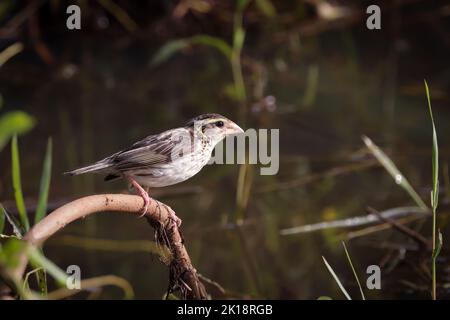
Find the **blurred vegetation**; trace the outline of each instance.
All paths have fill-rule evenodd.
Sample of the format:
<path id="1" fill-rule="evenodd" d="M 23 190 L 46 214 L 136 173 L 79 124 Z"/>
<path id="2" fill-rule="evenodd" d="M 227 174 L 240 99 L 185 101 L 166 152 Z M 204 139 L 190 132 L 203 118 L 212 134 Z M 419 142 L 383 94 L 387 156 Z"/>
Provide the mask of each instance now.
<path id="1" fill-rule="evenodd" d="M 35 124 L 34 118 L 22 111 L 10 111 L 0 115 L 0 152 L 14 134 L 23 134 L 27 132 L 33 128 Z M 16 43 L 11 45 L 0 52 L 0 72 L 3 64 L 4 64 L 15 55 L 22 51 L 23 47 L 21 43 Z M 0 111 L 2 108 L 4 103 L 3 96 L 0 95 Z"/>
<path id="2" fill-rule="evenodd" d="M 442 248 L 443 242 L 443 237 L 441 232 L 437 228 L 437 210 L 439 199 L 439 157 L 438 140 L 433 115 L 429 90 L 427 82 L 425 80 L 425 86 L 427 99 L 432 125 L 433 138 L 432 149 L 432 189 L 430 194 L 432 213 L 432 262 L 431 266 L 432 282 L 432 299 L 437 300 L 437 289 L 436 266 L 437 258 Z"/>
<path id="3" fill-rule="evenodd" d="M 26 211 L 21 185 L 21 177 L 17 136 L 13 136 L 11 144 L 13 179 L 17 208 L 19 212 L 20 223 L 8 213 L 0 202 L 0 207 L 2 216 L 0 226 L 0 237 L 8 240 L 0 245 L 0 280 L 11 289 L 11 293 L 2 293 L 7 295 L 16 296 L 20 299 L 57 299 L 68 297 L 79 292 L 66 287 L 68 279 L 68 274 L 44 256 L 42 248 L 30 245 L 21 240 L 30 227 L 30 220 Z M 52 142 L 49 138 L 43 167 L 38 204 L 35 213 L 35 225 L 45 216 L 46 211 L 51 172 L 52 150 Z M 123 289 L 125 299 L 131 299 L 134 295 L 133 289 L 127 281 L 117 276 L 102 276 L 89 279 L 84 279 L 81 283 L 83 290 L 109 285 L 117 286 Z M 18 278 L 16 270 L 19 264 L 21 254 L 26 254 L 32 268 L 23 278 Z M 51 275 L 60 289 L 48 293 L 47 273 Z M 3 234 L 6 219 L 14 231 L 12 236 Z M 32 276 L 36 276 L 36 284 L 39 294 L 32 290 L 29 281 Z"/>

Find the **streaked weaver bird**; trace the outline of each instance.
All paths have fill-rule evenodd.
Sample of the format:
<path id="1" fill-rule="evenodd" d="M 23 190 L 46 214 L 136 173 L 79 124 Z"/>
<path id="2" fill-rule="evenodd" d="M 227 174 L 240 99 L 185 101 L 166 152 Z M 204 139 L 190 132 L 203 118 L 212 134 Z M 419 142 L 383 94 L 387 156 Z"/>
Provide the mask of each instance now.
<path id="1" fill-rule="evenodd" d="M 154 188 L 172 185 L 185 181 L 199 172 L 209 161 L 213 150 L 217 143 L 227 136 L 239 134 L 244 132 L 236 123 L 219 114 L 203 114 L 190 120 L 185 126 L 165 131 L 161 133 L 149 136 L 135 143 L 130 147 L 105 158 L 95 163 L 66 173 L 70 175 L 76 175 L 88 173 L 97 173 L 105 175 L 105 181 L 123 178 L 129 182 L 133 188 L 144 200 L 144 205 L 142 211 L 142 217 L 146 213 L 151 199 L 148 193 L 149 188 Z M 172 219 L 177 225 L 181 225 L 181 220 L 173 213 Z"/>

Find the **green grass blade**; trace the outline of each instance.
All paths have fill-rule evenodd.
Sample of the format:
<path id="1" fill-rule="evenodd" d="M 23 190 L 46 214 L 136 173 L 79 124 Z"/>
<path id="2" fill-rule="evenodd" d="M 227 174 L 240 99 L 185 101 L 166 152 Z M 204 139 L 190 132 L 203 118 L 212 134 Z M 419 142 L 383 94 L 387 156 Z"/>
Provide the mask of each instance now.
<path id="1" fill-rule="evenodd" d="M 439 180 L 438 176 L 439 168 L 439 162 L 438 141 L 437 136 L 434 119 L 432 111 L 430 94 L 429 92 L 429 88 L 426 81 L 424 80 L 429 111 L 432 124 L 433 135 L 432 156 L 432 178 L 433 182 L 432 203 L 432 209 L 436 209 L 438 205 L 439 185 Z"/>
<path id="2" fill-rule="evenodd" d="M 4 209 L 3 205 L 0 204 L 0 234 L 3 234 L 4 229 L 5 225 L 6 214 L 6 210 Z"/>
<path id="3" fill-rule="evenodd" d="M 9 141 L 10 141 L 14 134 L 20 135 L 26 133 L 32 129 L 36 125 L 36 120 L 32 117 L 26 113 L 22 111 L 11 111 L 3 114 L 0 118 L 0 152 Z"/>
<path id="4" fill-rule="evenodd" d="M 190 45 L 189 40 L 187 39 L 177 39 L 168 42 L 161 47 L 160 47 L 151 60 L 150 65 L 151 66 L 156 66 L 166 61 L 176 53 L 184 49 Z"/>
<path id="5" fill-rule="evenodd" d="M 424 201 L 420 197 L 410 184 L 406 178 L 400 171 L 394 163 L 371 139 L 366 136 L 361 137 L 369 150 L 375 157 L 378 161 L 393 178 L 395 182 L 405 190 L 411 197 L 416 203 L 419 207 L 426 210 L 428 208 Z"/>
<path id="6" fill-rule="evenodd" d="M 12 176 L 14 192 L 17 207 L 19 214 L 20 219 L 22 223 L 25 228 L 25 230 L 29 230 L 30 225 L 27 214 L 22 191 L 21 182 L 20 164 L 19 153 L 18 148 L 17 135 L 13 135 L 11 146 L 12 162 Z"/>
<path id="7" fill-rule="evenodd" d="M 353 264 L 351 258 L 344 241 L 342 241 L 342 244 L 344 248 L 347 258 L 352 270 L 356 280 L 363 300 L 366 300 L 361 284 L 355 269 Z"/>
<path id="8" fill-rule="evenodd" d="M 336 274 L 325 258 L 325 257 L 322 256 L 324 262 L 331 275 L 332 275 L 334 279 L 338 285 L 340 289 L 348 300 L 352 300 L 350 296 L 344 287 Z"/>
<path id="9" fill-rule="evenodd" d="M 241 12 L 247 7 L 248 4 L 249 6 L 250 0 L 238 0 L 237 3 L 237 9 L 240 13 Z"/>
<path id="10" fill-rule="evenodd" d="M 47 208 L 48 197 L 51 178 L 52 158 L 52 140 L 50 137 L 48 140 L 46 152 L 43 167 L 40 185 L 40 190 L 38 203 L 35 216 L 35 224 L 37 223 L 45 216 Z"/>
<path id="11" fill-rule="evenodd" d="M 443 238 L 442 234 L 439 229 L 437 233 L 438 237 L 436 244 L 436 247 L 434 251 L 433 250 L 432 258 L 434 261 L 438 257 L 442 248 L 443 242 Z"/>
<path id="12" fill-rule="evenodd" d="M 208 46 L 212 47 L 216 49 L 223 54 L 228 58 L 230 58 L 232 50 L 228 43 L 222 39 L 217 37 L 206 35 L 200 34 L 202 35 L 198 35 L 194 36 L 190 39 L 193 44 L 199 44 Z"/>
<path id="13" fill-rule="evenodd" d="M 107 11 L 128 31 L 132 33 L 138 30 L 138 26 L 136 22 L 130 17 L 126 10 L 125 10 L 120 6 L 113 1 L 111 0 L 98 0 L 98 1 L 105 9 Z"/>
<path id="14" fill-rule="evenodd" d="M 431 262 L 432 284 L 432 288 L 431 292 L 433 301 L 437 299 L 436 291 L 437 285 L 436 264 L 436 260 L 441 250 L 443 241 L 442 235 L 440 231 L 436 232 L 437 226 L 437 212 L 439 193 L 439 161 L 438 142 L 434 119 L 432 111 L 430 94 L 428 85 L 425 79 L 424 81 L 427 98 L 429 112 L 432 124 L 433 137 L 432 146 L 432 173 L 433 187 L 431 193 L 432 221 L 432 257 Z M 437 233 L 438 239 L 435 238 Z"/>

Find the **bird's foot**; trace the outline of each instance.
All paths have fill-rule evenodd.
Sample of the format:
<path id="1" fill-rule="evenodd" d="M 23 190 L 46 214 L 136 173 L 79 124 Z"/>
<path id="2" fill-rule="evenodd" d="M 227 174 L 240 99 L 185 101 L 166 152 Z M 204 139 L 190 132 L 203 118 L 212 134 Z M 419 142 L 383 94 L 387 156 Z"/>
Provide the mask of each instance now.
<path id="1" fill-rule="evenodd" d="M 148 194 L 149 193 L 144 193 L 146 194 L 141 194 L 141 196 L 143 199 L 144 203 L 143 208 L 139 217 L 140 218 L 144 217 L 146 215 L 151 199 Z"/>

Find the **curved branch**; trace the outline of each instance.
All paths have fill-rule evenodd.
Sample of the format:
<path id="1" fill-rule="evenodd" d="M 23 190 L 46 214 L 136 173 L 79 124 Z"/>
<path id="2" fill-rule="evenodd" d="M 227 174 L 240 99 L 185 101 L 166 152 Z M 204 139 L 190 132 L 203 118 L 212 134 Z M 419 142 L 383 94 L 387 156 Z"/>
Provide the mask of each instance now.
<path id="1" fill-rule="evenodd" d="M 166 205 L 156 200 L 151 201 L 145 216 L 147 220 L 156 231 L 157 239 L 168 247 L 172 256 L 169 266 L 170 270 L 169 289 L 169 293 L 175 290 L 180 290 L 184 298 L 191 299 L 206 299 L 206 292 L 204 286 L 199 280 L 195 269 L 192 265 L 190 258 L 186 250 L 182 236 L 176 224 L 169 218 L 173 210 Z M 51 236 L 68 224 L 76 220 L 98 212 L 120 212 L 140 215 L 143 205 L 143 201 L 141 197 L 132 195 L 112 194 L 103 194 L 84 197 L 69 203 L 57 209 L 48 215 L 27 232 L 23 239 L 32 245 L 41 245 Z M 20 258 L 20 262 L 16 272 L 16 277 L 21 278 L 25 271 L 28 261 L 26 254 L 23 254 Z"/>

